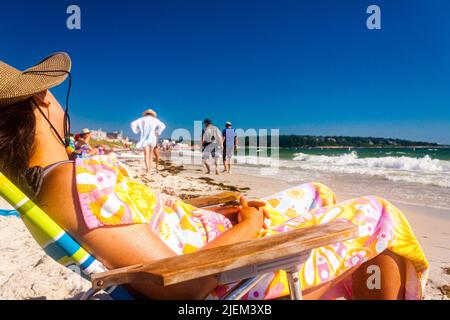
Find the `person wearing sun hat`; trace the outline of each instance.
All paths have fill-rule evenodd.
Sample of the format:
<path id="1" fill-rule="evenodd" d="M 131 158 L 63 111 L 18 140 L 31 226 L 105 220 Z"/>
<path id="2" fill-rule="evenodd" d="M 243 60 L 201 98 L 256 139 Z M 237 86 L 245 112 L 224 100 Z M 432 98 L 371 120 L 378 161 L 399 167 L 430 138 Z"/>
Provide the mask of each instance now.
<path id="1" fill-rule="evenodd" d="M 157 113 L 152 109 L 146 109 L 148 110 L 144 111 L 142 115 L 144 116 L 148 116 L 148 115 L 153 117 L 155 118 L 157 117 Z"/>
<path id="2" fill-rule="evenodd" d="M 51 102 L 54 98 L 48 90 L 62 83 L 70 75 L 71 63 L 70 57 L 66 53 L 58 52 L 47 57 L 28 69 L 21 71 L 0 60 L 0 127 L 7 131 L 2 132 L 4 140 L 0 141 L 0 171 L 11 177 L 18 184 L 33 194 L 40 188 L 41 180 L 36 178 L 41 170 L 38 166 L 30 166 L 29 158 L 35 145 L 35 134 L 48 125 L 52 135 L 52 139 L 47 139 L 44 143 L 51 147 L 63 144 L 66 150 L 65 156 L 66 158 L 70 140 L 70 126 L 67 114 L 67 104 L 66 110 L 52 114 L 50 110 Z M 61 126 L 58 130 L 52 123 L 57 121 Z M 13 134 L 9 135 L 7 129 L 10 125 Z M 50 158 L 56 154 L 46 156 Z M 37 121 L 38 117 L 41 121 Z"/>
<path id="3" fill-rule="evenodd" d="M 91 131 L 87 128 L 83 128 L 80 134 L 80 137 L 76 145 L 76 151 L 78 151 L 78 155 L 82 157 L 90 157 L 88 156 L 99 154 L 99 148 L 90 146 L 91 135 Z"/>
<path id="4" fill-rule="evenodd" d="M 64 81 L 70 72 L 71 66 L 71 60 L 67 53 L 59 52 L 51 55 L 40 61 L 34 66 L 23 71 L 20 71 L 0 60 L 0 106 L 10 105 L 17 102 L 23 101 L 58 85 Z"/>
<path id="5" fill-rule="evenodd" d="M 67 139 L 69 135 L 68 112 L 64 110 L 49 89 L 63 82 L 70 69 L 70 60 L 67 54 L 59 53 L 45 59 L 32 68 L 33 72 L 21 72 L 1 62 L 0 67 L 0 171 L 30 197 L 44 207 L 47 215 L 93 256 L 111 269 L 153 262 L 200 250 L 211 249 L 255 239 L 264 240 L 266 236 L 344 219 L 354 222 L 362 232 L 354 239 L 314 249 L 298 273 L 298 281 L 302 287 L 305 299 L 334 298 L 344 295 L 349 299 L 422 299 L 429 269 L 427 262 L 419 243 L 401 211 L 384 199 L 372 196 L 361 197 L 336 204 L 335 194 L 326 186 L 313 182 L 290 188 L 262 201 L 247 201 L 245 197 L 241 197 L 239 206 L 199 209 L 178 199 L 165 202 L 147 185 L 133 178 L 124 163 L 108 155 L 70 161 L 66 152 Z M 208 275 L 171 286 L 163 286 L 152 283 L 133 282 L 127 285 L 131 292 L 152 299 L 191 299 L 220 298 L 228 294 L 231 287 L 221 286 L 217 275 Z M 248 296 L 260 299 L 280 298 L 289 294 L 285 273 L 275 270 L 249 291 Z M 373 283 L 373 273 L 367 271 L 369 267 L 378 269 L 380 288 L 369 287 L 366 283 Z M 332 262 L 316 257 L 333 257 Z M 237 215 L 236 222 L 226 218 Z M 272 221 L 267 227 L 266 220 Z"/>
<path id="6" fill-rule="evenodd" d="M 156 170 L 158 173 L 159 158 L 158 141 L 160 136 L 167 126 L 157 118 L 157 113 L 152 109 L 146 109 L 142 114 L 142 116 L 131 123 L 131 127 L 132 131 L 136 134 L 140 134 L 140 141 L 136 144 L 136 148 L 144 150 L 144 159 L 147 172 L 148 173 L 152 172 L 151 171 L 153 160 L 153 155 L 155 156 L 156 166 Z"/>

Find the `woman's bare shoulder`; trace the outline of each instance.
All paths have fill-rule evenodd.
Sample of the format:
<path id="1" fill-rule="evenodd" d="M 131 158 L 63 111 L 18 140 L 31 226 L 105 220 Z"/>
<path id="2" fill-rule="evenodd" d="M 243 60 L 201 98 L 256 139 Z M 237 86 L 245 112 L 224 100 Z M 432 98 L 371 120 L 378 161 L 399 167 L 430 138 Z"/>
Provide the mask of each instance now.
<path id="1" fill-rule="evenodd" d="M 45 179 L 41 190 L 40 205 L 45 212 L 59 225 L 68 232 L 82 233 L 86 232 L 85 227 L 81 220 L 81 211 L 78 200 L 74 174 L 74 167 L 72 163 L 65 164 L 62 164 L 52 170 Z"/>
<path id="2" fill-rule="evenodd" d="M 143 261 L 151 261 L 175 255 L 175 253 L 151 231 L 148 225 L 143 224 L 131 225 L 123 225 L 111 227 L 102 227 L 91 230 L 88 229 L 84 221 L 79 202 L 75 180 L 73 164 L 65 164 L 57 167 L 49 174 L 45 180 L 42 191 L 42 202 L 41 206 L 52 219 L 81 244 L 92 254 L 106 265 L 111 267 L 119 267 L 139 263 Z"/>

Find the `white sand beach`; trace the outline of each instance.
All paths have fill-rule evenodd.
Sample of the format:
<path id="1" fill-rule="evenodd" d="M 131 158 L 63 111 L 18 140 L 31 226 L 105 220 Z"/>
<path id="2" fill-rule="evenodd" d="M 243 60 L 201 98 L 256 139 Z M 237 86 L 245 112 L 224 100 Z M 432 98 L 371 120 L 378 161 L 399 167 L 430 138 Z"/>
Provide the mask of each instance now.
<path id="1" fill-rule="evenodd" d="M 0 299 L 68 299 L 79 298 L 81 293 L 89 288 L 89 283 L 85 281 L 47 257 L 30 235 L 21 221 L 15 217 L 0 217 Z M 425 299 L 449 299 L 450 269 L 450 210 L 444 207 L 436 207 L 400 197 L 403 186 L 406 193 L 413 190 L 396 182 L 383 180 L 375 181 L 368 179 L 362 180 L 355 176 L 350 185 L 348 176 L 335 176 L 335 178 L 320 180 L 316 176 L 309 179 L 319 181 L 334 189 L 340 201 L 354 197 L 373 193 L 392 201 L 404 212 L 424 250 L 430 266 L 430 274 Z M 166 162 L 159 175 L 146 176 L 142 161 L 137 158 L 123 159 L 133 171 L 134 176 L 155 189 L 165 198 L 178 197 L 185 198 L 211 194 L 236 188 L 250 197 L 265 196 L 291 186 L 294 182 L 287 182 L 275 178 L 245 174 L 246 168 L 236 168 L 233 174 L 211 175 L 204 174 L 200 166 L 176 166 Z M 1 198 L 0 209 L 9 207 Z M 417 193 L 417 198 L 426 196 L 426 192 Z"/>

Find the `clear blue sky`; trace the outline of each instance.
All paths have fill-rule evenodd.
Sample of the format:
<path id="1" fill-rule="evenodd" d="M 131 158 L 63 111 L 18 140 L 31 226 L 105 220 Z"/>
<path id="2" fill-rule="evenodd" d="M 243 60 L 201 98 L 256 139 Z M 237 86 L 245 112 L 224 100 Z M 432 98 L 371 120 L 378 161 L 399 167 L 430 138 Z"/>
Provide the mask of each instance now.
<path id="1" fill-rule="evenodd" d="M 187 1 L 95 1 L 91 0 L 59 1 L 2 0 L 0 15 L 0 58 L 22 70 L 53 51 L 67 51 L 73 59 L 72 117 L 74 130 L 84 127 L 123 130 L 129 134 L 129 123 L 148 107 L 153 107 L 172 130 L 179 127 L 193 128 L 193 121 L 209 117 L 221 126 L 224 121 L 231 120 L 239 128 L 280 128 L 282 133 L 379 136 L 405 138 L 450 143 L 450 2 L 446 0 L 344 1 L 282 1 L 243 0 Z M 73 31 L 66 29 L 66 7 L 71 4 L 80 5 L 82 13 L 82 29 Z M 371 31 L 366 28 L 366 9 L 371 3 L 381 6 L 382 30 Z M 62 102 L 65 86 L 54 91 Z"/>

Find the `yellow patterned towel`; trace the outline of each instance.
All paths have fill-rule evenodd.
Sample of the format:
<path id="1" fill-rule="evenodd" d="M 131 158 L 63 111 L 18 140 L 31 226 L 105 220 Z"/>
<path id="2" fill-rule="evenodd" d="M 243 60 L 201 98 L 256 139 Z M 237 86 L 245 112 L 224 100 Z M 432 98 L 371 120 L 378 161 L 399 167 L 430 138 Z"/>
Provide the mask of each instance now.
<path id="1" fill-rule="evenodd" d="M 308 289 L 327 282 L 342 274 L 346 271 L 371 259 L 387 249 L 405 258 L 407 265 L 405 299 L 422 299 L 428 272 L 428 264 L 421 248 L 410 226 L 401 212 L 394 206 L 381 198 L 369 196 L 338 203 L 334 194 L 329 188 L 318 183 L 307 183 L 284 191 L 264 199 L 271 214 L 271 227 L 267 230 L 262 230 L 259 237 L 338 220 L 351 221 L 359 227 L 359 238 L 313 250 L 311 255 L 299 272 L 302 289 Z M 222 215 L 188 205 L 179 200 L 163 204 L 150 188 L 139 182 L 130 178 L 126 167 L 112 156 L 96 156 L 89 159 L 77 159 L 75 163 L 77 188 L 84 219 L 88 228 L 92 229 L 104 226 L 146 223 L 176 254 L 184 254 L 198 250 L 210 241 L 232 227 L 230 221 Z M 288 295 L 288 288 L 285 273 L 280 271 L 271 274 L 250 291 L 244 298 L 251 299 L 270 299 Z M 351 298 L 351 276 L 347 280 L 342 282 L 327 293 L 323 298 L 334 298 L 340 296 Z M 232 285 L 218 287 L 210 294 L 210 298 L 218 298 L 225 295 Z"/>

